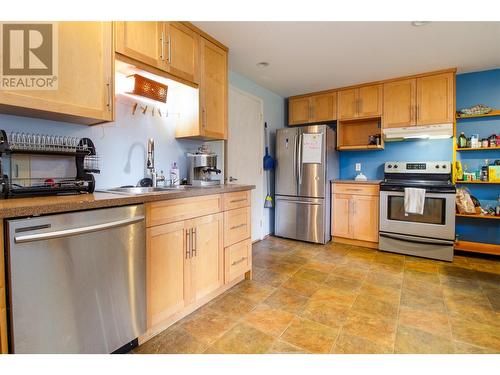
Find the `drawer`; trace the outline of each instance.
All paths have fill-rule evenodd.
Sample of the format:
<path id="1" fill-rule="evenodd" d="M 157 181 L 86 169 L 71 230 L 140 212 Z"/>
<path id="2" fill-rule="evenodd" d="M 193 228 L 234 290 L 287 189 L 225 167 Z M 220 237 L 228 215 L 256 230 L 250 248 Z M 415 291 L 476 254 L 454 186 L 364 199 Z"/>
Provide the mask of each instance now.
<path id="1" fill-rule="evenodd" d="M 379 185 L 373 184 L 353 184 L 337 183 L 333 183 L 333 193 L 336 194 L 366 195 L 377 196 L 379 195 Z"/>
<path id="2" fill-rule="evenodd" d="M 146 203 L 146 226 L 148 227 L 170 223 L 221 212 L 222 206 L 222 197 L 219 193 L 218 195 L 211 195 L 185 198 Z"/>
<path id="3" fill-rule="evenodd" d="M 251 190 L 246 190 L 248 191 L 244 191 L 228 193 L 223 194 L 223 210 L 225 211 L 243 207 L 251 206 Z"/>
<path id="4" fill-rule="evenodd" d="M 241 276 L 245 273 L 251 269 L 251 261 L 252 247 L 251 238 L 246 240 L 242 241 L 225 248 L 225 282 L 226 284 Z"/>
<path id="5" fill-rule="evenodd" d="M 225 247 L 229 246 L 246 239 L 251 237 L 251 211 L 250 207 L 244 207 L 224 212 L 224 245 Z"/>

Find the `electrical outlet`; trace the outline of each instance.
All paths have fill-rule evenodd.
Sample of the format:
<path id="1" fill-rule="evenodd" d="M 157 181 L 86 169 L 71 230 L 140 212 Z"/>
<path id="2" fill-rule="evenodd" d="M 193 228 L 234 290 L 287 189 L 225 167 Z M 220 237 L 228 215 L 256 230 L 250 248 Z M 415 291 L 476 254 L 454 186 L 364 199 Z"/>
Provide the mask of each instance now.
<path id="1" fill-rule="evenodd" d="M 361 163 L 356 163 L 355 165 L 355 169 L 357 172 L 361 171 Z"/>

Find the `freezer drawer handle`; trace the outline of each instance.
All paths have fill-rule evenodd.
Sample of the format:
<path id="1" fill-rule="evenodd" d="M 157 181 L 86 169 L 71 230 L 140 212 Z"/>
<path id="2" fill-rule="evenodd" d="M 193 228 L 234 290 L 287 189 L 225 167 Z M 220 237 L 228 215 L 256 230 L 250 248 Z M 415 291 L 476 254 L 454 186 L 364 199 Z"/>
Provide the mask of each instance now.
<path id="1" fill-rule="evenodd" d="M 129 225 L 140 222 L 144 220 L 144 216 L 136 216 L 131 218 L 110 222 L 78 228 L 56 231 L 44 233 L 16 236 L 14 238 L 14 243 L 25 243 L 37 241 L 54 239 L 95 232 L 118 227 Z"/>
<path id="2" fill-rule="evenodd" d="M 314 205 L 322 205 L 322 203 L 311 202 L 303 201 L 298 201 L 286 199 L 277 199 L 277 201 L 290 202 L 301 204 Z"/>
<path id="3" fill-rule="evenodd" d="M 418 240 L 412 239 L 409 238 L 405 236 L 400 236 L 395 234 L 389 235 L 384 233 L 380 233 L 378 234 L 382 237 L 400 240 L 415 243 L 426 244 L 430 244 L 441 245 L 446 246 L 453 245 L 453 241 L 439 240 L 432 239 L 428 240 L 423 238 Z"/>

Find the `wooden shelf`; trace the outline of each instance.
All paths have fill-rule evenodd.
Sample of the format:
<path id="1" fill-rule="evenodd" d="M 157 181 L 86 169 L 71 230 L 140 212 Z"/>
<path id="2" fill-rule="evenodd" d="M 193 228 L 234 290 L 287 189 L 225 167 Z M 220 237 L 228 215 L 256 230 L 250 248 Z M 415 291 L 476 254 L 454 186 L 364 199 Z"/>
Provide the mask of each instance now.
<path id="1" fill-rule="evenodd" d="M 493 150 L 500 150 L 500 147 L 481 147 L 479 148 L 456 148 L 456 151 L 476 151 Z"/>
<path id="2" fill-rule="evenodd" d="M 361 150 L 383 150 L 384 148 L 384 146 L 380 145 L 354 145 L 352 146 L 341 146 L 337 147 L 337 150 L 341 151 L 344 150 Z"/>
<path id="3" fill-rule="evenodd" d="M 496 116 L 500 116 L 500 110 L 493 110 L 487 114 L 479 115 L 470 115 L 456 116 L 456 119 L 465 119 L 476 118 L 491 117 Z"/>
<path id="4" fill-rule="evenodd" d="M 463 241 L 456 241 L 454 246 L 455 250 L 459 250 L 464 251 L 485 254 L 500 255 L 500 245 L 475 242 Z"/>
<path id="5" fill-rule="evenodd" d="M 456 184 L 500 184 L 500 180 L 499 182 L 483 181 L 479 181 L 473 180 L 475 181 L 455 181 Z"/>
<path id="6" fill-rule="evenodd" d="M 500 220 L 500 216 L 487 215 L 479 214 L 456 214 L 457 217 L 473 218 L 482 219 L 487 219 Z"/>

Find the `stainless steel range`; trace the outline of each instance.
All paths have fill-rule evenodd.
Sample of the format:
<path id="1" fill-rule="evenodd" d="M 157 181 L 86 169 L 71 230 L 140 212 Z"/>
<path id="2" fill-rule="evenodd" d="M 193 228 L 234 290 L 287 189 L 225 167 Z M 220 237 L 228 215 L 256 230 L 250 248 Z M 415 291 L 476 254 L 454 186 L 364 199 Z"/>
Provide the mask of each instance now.
<path id="1" fill-rule="evenodd" d="M 452 182 L 451 162 L 447 161 L 434 161 L 432 162 L 386 162 L 384 169 L 384 179 L 380 187 L 380 219 L 379 246 L 380 250 L 448 261 L 453 261 L 453 246 L 455 235 L 455 196 L 456 190 Z M 426 189 L 422 214 L 408 213 L 405 209 L 405 188 L 415 188 Z"/>

